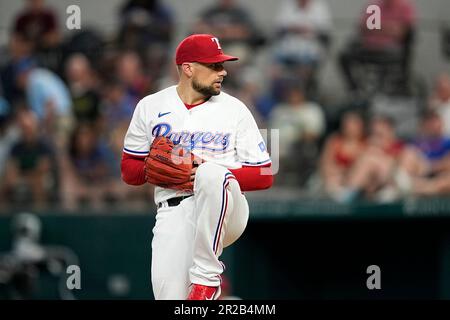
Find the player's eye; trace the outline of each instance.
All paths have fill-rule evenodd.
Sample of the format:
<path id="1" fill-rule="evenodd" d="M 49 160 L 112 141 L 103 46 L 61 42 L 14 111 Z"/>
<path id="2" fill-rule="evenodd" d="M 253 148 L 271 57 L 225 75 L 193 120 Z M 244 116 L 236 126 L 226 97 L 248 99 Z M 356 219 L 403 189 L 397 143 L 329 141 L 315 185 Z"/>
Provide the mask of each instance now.
<path id="1" fill-rule="evenodd" d="M 224 67 L 223 63 L 216 63 L 212 64 L 209 64 L 205 66 L 215 71 L 221 71 L 225 68 Z"/>

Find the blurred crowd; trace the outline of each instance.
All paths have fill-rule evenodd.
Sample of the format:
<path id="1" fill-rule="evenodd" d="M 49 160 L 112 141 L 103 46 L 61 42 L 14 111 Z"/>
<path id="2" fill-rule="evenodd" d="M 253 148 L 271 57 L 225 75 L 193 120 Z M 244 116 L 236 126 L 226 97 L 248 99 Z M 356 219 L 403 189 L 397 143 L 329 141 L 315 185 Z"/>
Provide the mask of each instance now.
<path id="1" fill-rule="evenodd" d="M 379 0 L 370 2 L 380 6 L 382 29 L 369 30 L 366 23 L 370 15 L 364 10 L 355 20 L 353 35 L 337 57 L 331 56 L 330 49 L 333 39 L 333 15 L 326 0 L 282 0 L 274 14 L 273 34 L 265 34 L 253 15 L 236 0 L 212 0 L 187 30 L 176 30 L 174 9 L 157 0 L 126 0 L 117 13 L 118 33 L 107 37 L 93 27 L 71 32 L 64 36 L 55 11 L 42 0 L 27 0 L 10 27 L 9 42 L 0 62 L 0 211 L 11 206 L 61 207 L 68 210 L 140 205 L 151 203 L 152 186 L 130 187 L 120 180 L 120 162 L 124 137 L 137 100 L 177 82 L 177 74 L 172 59 L 175 34 L 212 33 L 220 39 L 224 51 L 240 57 L 239 62 L 228 64 L 224 90 L 242 100 L 251 110 L 260 128 L 279 128 L 279 171 L 275 178 L 276 186 L 298 189 L 345 203 L 363 199 L 383 202 L 396 200 L 408 196 L 442 195 L 450 192 L 450 77 L 447 73 L 438 74 L 430 92 L 420 85 L 420 78 L 411 69 L 417 32 L 417 10 L 411 0 Z M 326 99 L 319 80 L 323 64 L 333 58 L 347 89 L 345 101 L 332 105 Z"/>

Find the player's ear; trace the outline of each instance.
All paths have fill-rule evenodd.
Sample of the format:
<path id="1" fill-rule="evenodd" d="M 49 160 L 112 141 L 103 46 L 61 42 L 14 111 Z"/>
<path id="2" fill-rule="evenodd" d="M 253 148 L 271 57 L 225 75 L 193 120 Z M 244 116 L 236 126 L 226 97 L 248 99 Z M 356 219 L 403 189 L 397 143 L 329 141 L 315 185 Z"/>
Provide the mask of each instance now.
<path id="1" fill-rule="evenodd" d="M 192 68 L 192 64 L 190 63 L 183 63 L 181 66 L 181 70 L 186 76 L 190 78 L 191 76 L 192 78 L 193 73 Z"/>

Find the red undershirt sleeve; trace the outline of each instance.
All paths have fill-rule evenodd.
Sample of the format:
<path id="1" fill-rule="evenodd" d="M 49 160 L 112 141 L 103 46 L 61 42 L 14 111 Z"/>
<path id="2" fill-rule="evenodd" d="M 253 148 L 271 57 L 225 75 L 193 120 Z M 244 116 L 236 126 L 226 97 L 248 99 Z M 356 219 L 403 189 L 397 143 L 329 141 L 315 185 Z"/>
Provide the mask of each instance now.
<path id="1" fill-rule="evenodd" d="M 273 183 L 273 175 L 262 174 L 262 167 L 270 168 L 270 164 L 267 165 L 255 167 L 245 166 L 238 169 L 230 169 L 238 182 L 242 191 L 251 191 L 267 189 L 271 187 Z M 122 178 L 124 182 L 130 185 L 141 185 L 146 183 L 144 169 L 144 161 L 145 157 L 140 157 L 128 154 L 123 151 L 122 156 L 121 166 Z"/>
<path id="2" fill-rule="evenodd" d="M 144 170 L 144 161 L 145 157 L 134 156 L 123 152 L 122 155 L 121 166 L 121 170 L 122 180 L 126 183 L 130 185 L 141 185 L 146 183 L 145 175 Z"/>
<path id="3" fill-rule="evenodd" d="M 267 189 L 271 187 L 273 183 L 273 174 L 263 174 L 261 168 L 265 167 L 270 169 L 271 164 L 266 164 L 268 165 L 255 167 L 253 166 L 244 166 L 238 169 L 229 169 L 236 178 L 239 184 L 242 191 L 251 191 Z M 266 170 L 263 171 L 266 173 Z"/>

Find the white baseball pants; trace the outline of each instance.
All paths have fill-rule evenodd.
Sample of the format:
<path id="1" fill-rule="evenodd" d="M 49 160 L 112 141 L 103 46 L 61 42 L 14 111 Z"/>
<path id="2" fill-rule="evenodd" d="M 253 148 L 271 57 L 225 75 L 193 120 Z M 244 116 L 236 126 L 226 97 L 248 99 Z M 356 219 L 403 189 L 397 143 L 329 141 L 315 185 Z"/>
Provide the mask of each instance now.
<path id="1" fill-rule="evenodd" d="M 220 286 L 221 277 L 224 267 L 219 258 L 224 248 L 230 245 L 240 237 L 244 231 L 248 221 L 249 211 L 247 200 L 241 192 L 238 182 L 227 168 L 210 162 L 205 162 L 198 167 L 194 184 L 194 195 L 184 200 L 177 206 L 160 208 L 157 213 L 155 226 L 153 230 L 151 276 L 154 295 L 156 300 L 183 300 L 187 298 L 189 291 L 189 287 L 192 283 L 210 286 Z M 215 298 L 220 294 L 220 289 Z"/>

